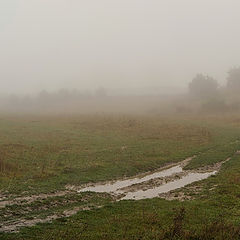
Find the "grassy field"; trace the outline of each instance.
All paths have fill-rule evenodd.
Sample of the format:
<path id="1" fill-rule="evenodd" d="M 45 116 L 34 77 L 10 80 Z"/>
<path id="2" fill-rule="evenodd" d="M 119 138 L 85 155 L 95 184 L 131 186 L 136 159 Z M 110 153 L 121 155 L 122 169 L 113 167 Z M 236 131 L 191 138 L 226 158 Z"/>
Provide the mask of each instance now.
<path id="1" fill-rule="evenodd" d="M 214 144 L 223 144 L 235 138 L 234 133 L 227 133 L 226 139 L 222 139 L 221 133 L 210 131 L 207 127 L 183 120 L 165 119 L 155 117 L 103 116 L 81 116 L 83 117 L 60 118 L 56 117 L 48 118 L 31 117 L 4 118 L 0 120 L 1 188 L 15 193 L 25 191 L 50 191 L 63 188 L 67 184 L 80 184 L 92 181 L 100 181 L 133 175 L 140 172 L 157 168 L 169 162 L 179 161 L 198 152 L 205 150 Z"/>
<path id="2" fill-rule="evenodd" d="M 69 218 L 61 218 L 51 223 L 47 223 L 23 229 L 17 234 L 1 234 L 0 239 L 238 239 L 240 232 L 239 223 L 240 205 L 240 156 L 234 154 L 240 147 L 240 116 L 170 116 L 166 117 L 154 116 L 104 115 L 86 115 L 84 116 L 56 116 L 52 117 L 34 116 L 2 116 L 0 120 L 0 182 L 1 194 L 11 199 L 17 196 L 27 196 L 32 194 L 47 193 L 64 190 L 66 185 L 78 185 L 90 182 L 105 181 L 133 175 L 158 168 L 168 163 L 181 161 L 187 157 L 197 155 L 185 169 L 191 169 L 219 162 L 231 157 L 230 161 L 224 164 L 222 169 L 218 175 L 203 181 L 202 191 L 197 195 L 195 200 L 182 202 L 159 199 L 113 202 L 109 196 L 81 194 L 74 196 L 56 197 L 39 202 L 26 203 L 23 208 L 15 205 L 0 209 L 1 216 L 14 220 L 14 214 L 8 215 L 9 211 L 24 216 L 24 209 L 32 209 L 29 219 L 41 212 L 43 216 L 72 207 L 82 205 L 93 206 L 92 211 L 81 211 Z M 98 210 L 97 205 L 105 205 Z M 51 205 L 52 200 L 56 202 L 55 206 Z"/>
<path id="3" fill-rule="evenodd" d="M 167 201 L 159 199 L 154 199 L 138 201 L 124 201 L 107 205 L 103 208 L 91 211 L 80 212 L 76 215 L 67 219 L 61 219 L 51 224 L 40 225 L 36 227 L 22 230 L 19 234 L 3 235 L 1 239 L 102 239 L 239 239 L 240 229 L 239 225 L 240 203 L 240 156 L 234 156 L 232 160 L 225 164 L 220 174 L 205 181 L 206 187 L 217 185 L 216 189 L 209 191 L 207 195 L 203 192 L 202 196 L 193 201 L 180 202 L 178 201 Z"/>

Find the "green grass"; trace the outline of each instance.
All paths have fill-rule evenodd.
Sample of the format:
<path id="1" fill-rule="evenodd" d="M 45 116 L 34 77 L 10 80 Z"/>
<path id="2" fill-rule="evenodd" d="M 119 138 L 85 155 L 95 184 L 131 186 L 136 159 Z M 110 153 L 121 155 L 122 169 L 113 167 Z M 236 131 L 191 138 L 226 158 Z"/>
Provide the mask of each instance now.
<path id="1" fill-rule="evenodd" d="M 138 201 L 125 201 L 109 204 L 103 208 L 91 211 L 79 212 L 78 214 L 63 221 L 58 220 L 51 224 L 41 224 L 32 228 L 25 228 L 18 234 L 3 234 L 1 239 L 12 239 L 16 240 L 25 239 L 63 239 L 67 240 L 74 239 L 78 240 L 87 239 L 181 239 L 239 239 L 239 227 L 240 221 L 239 217 L 240 211 L 240 156 L 234 156 L 231 161 L 225 164 L 219 174 L 204 181 L 206 185 L 219 185 L 214 191 L 208 191 L 208 195 L 203 197 L 199 196 L 196 200 L 183 202 L 162 200 L 157 198 L 153 199 Z"/>
<path id="2" fill-rule="evenodd" d="M 16 194 L 24 191 L 37 192 L 46 192 L 64 188 L 66 184 L 78 184 L 115 179 L 125 176 L 130 176 L 142 172 L 155 169 L 167 163 L 179 161 L 185 158 L 206 150 L 213 146 L 226 144 L 237 137 L 233 134 L 229 133 L 227 128 L 225 132 L 230 135 L 225 139 L 217 132 L 191 120 L 184 120 L 166 119 L 158 117 L 124 116 L 82 116 L 69 118 L 45 117 L 1 117 L 0 122 L 0 166 L 0 188 Z"/>
<path id="3" fill-rule="evenodd" d="M 111 203 L 110 199 L 98 199 L 97 195 L 95 200 L 101 202 L 106 206 L 90 211 L 81 211 L 72 217 L 56 220 L 52 223 L 38 225 L 31 228 L 23 228 L 18 234 L 0 234 L 0 239 L 6 240 L 39 239 L 47 240 L 94 239 L 218 239 L 240 239 L 240 156 L 234 153 L 240 149 L 240 121 L 238 116 L 185 116 L 181 117 L 111 116 L 97 115 L 95 116 L 55 117 L 1 117 L 0 122 L 0 138 L 1 166 L 0 181 L 1 191 L 22 195 L 33 193 L 55 191 L 63 188 L 67 184 L 80 184 L 119 178 L 158 168 L 167 163 L 179 161 L 189 156 L 197 155 L 186 168 L 192 169 L 225 160 L 229 157 L 233 158 L 224 164 L 219 174 L 201 182 L 202 188 L 200 193 L 194 194 L 195 200 L 182 202 L 153 199 L 137 201 L 124 201 Z M 31 217 L 38 215 L 41 210 L 42 205 L 50 205 L 51 201 L 48 199 L 41 203 L 35 202 L 24 206 L 20 209 L 16 206 L 10 206 L 0 212 L 3 216 L 6 211 L 14 212 L 24 215 L 24 208 L 33 210 Z M 81 205 L 81 197 L 76 195 L 70 205 L 65 206 L 66 198 L 52 199 L 58 202 L 57 206 L 52 208 L 44 214 L 61 211 L 67 208 Z"/>

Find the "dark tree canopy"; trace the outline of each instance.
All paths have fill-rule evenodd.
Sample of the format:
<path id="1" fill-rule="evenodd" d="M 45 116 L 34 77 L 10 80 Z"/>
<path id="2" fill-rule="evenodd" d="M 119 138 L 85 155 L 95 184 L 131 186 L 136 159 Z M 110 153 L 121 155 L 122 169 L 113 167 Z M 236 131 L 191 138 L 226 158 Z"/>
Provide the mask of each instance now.
<path id="1" fill-rule="evenodd" d="M 192 81 L 192 82 L 189 83 L 189 91 L 191 95 L 198 98 L 211 97 L 216 95 L 218 90 L 218 85 L 217 81 L 213 78 L 208 76 L 204 76 L 203 74 L 197 74 Z"/>
<path id="2" fill-rule="evenodd" d="M 233 68 L 228 72 L 228 76 L 227 80 L 228 80 L 227 84 L 227 88 L 232 91 L 235 92 L 240 91 L 240 67 L 236 67 L 238 68 Z"/>

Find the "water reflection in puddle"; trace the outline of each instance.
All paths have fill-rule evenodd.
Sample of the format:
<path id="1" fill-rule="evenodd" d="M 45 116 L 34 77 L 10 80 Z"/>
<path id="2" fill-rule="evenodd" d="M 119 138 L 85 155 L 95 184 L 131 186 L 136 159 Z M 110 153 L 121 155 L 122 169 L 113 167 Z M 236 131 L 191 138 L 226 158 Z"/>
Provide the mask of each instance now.
<path id="1" fill-rule="evenodd" d="M 158 178 L 166 178 L 170 176 L 175 176 L 173 174 L 184 173 L 181 163 L 179 165 L 163 170 L 146 175 L 142 177 L 137 177 L 129 179 L 121 180 L 110 183 L 98 184 L 80 189 L 78 192 L 84 192 L 88 191 L 95 192 L 103 192 L 110 193 L 118 195 L 122 194 L 125 196 L 119 200 L 127 200 L 131 199 L 136 200 L 151 198 L 158 197 L 162 193 L 167 193 L 167 192 L 181 188 L 191 183 L 205 179 L 212 175 L 214 175 L 218 172 L 216 171 L 201 173 L 192 172 L 188 173 L 185 171 L 186 175 L 179 179 L 168 182 L 159 186 L 149 186 L 149 189 L 145 190 L 139 190 L 139 187 L 138 190 L 125 192 L 123 188 L 129 187 L 135 184 L 141 184 L 150 180 Z"/>
<path id="2" fill-rule="evenodd" d="M 165 184 L 158 187 L 152 188 L 154 189 L 149 189 L 145 191 L 141 190 L 134 192 L 128 192 L 125 197 L 121 198 L 121 200 L 127 200 L 132 199 L 137 200 L 151 198 L 157 197 L 160 195 L 158 194 L 164 193 L 181 188 L 185 186 L 194 182 L 202 180 L 207 178 L 212 175 L 216 175 L 216 171 L 213 172 L 203 173 L 190 173 L 186 176 L 182 177 L 182 178 Z"/>
<path id="3" fill-rule="evenodd" d="M 173 174 L 179 173 L 183 171 L 182 167 L 180 166 L 174 166 L 174 167 L 164 170 L 147 175 L 141 178 L 138 177 L 130 179 L 115 181 L 117 182 L 102 184 L 98 184 L 94 186 L 87 187 L 80 190 L 77 192 L 84 192 L 88 191 L 97 192 L 105 192 L 109 193 L 113 192 L 113 193 L 118 191 L 119 189 L 123 188 L 136 184 L 142 183 L 148 181 L 152 179 L 163 177 L 171 176 Z"/>

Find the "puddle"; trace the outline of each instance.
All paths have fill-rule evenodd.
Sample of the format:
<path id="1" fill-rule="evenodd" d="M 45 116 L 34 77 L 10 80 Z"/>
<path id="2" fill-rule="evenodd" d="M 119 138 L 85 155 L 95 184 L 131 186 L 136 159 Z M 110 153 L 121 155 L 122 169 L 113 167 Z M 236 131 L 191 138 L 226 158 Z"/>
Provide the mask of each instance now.
<path id="1" fill-rule="evenodd" d="M 102 184 L 98 184 L 94 186 L 87 187 L 79 190 L 78 192 L 84 192 L 88 191 L 97 192 L 118 193 L 122 193 L 122 191 L 120 191 L 120 189 L 125 188 L 131 186 L 135 184 L 139 184 L 153 179 L 158 178 L 170 176 L 174 174 L 183 172 L 182 166 L 178 165 L 168 169 L 153 173 L 145 176 L 141 178 L 139 177 L 134 178 L 125 180 L 121 180 L 111 183 Z"/>
<path id="2" fill-rule="evenodd" d="M 121 200 L 130 200 L 132 199 L 137 200 L 151 198 L 157 197 L 162 193 L 166 193 L 170 191 L 178 189 L 183 187 L 194 182 L 202 180 L 207 178 L 212 175 L 214 175 L 218 172 L 216 171 L 212 171 L 214 172 L 200 173 L 190 173 L 180 179 L 164 184 L 158 187 L 152 188 L 154 189 L 149 189 L 145 191 L 144 190 L 140 190 L 135 192 L 131 192 L 127 193 L 125 197 L 121 198 Z"/>
<path id="3" fill-rule="evenodd" d="M 221 166 L 225 162 L 218 163 L 211 167 L 208 167 L 208 169 L 199 169 L 199 171 L 187 171 L 183 170 L 184 165 L 189 162 L 193 158 L 189 158 L 176 165 L 171 167 L 167 169 L 162 169 L 156 172 L 146 174 L 142 177 L 138 176 L 134 178 L 124 179 L 126 180 L 120 180 L 113 182 L 103 183 L 99 183 L 95 185 L 82 188 L 77 192 L 104 192 L 112 194 L 118 197 L 118 200 L 137 200 L 157 197 L 161 194 L 167 193 L 174 190 L 184 187 L 189 184 L 205 179 L 217 173 Z"/>
<path id="4" fill-rule="evenodd" d="M 119 201 L 122 200 L 137 200 L 157 197 L 161 197 L 170 200 L 178 199 L 178 200 L 187 200 L 192 199 L 180 192 L 180 199 L 176 196 L 176 192 L 174 190 L 180 189 L 190 184 L 207 178 L 218 173 L 223 163 L 228 162 L 230 158 L 226 160 L 210 166 L 206 166 L 195 170 L 189 171 L 183 170 L 184 166 L 194 157 L 191 157 L 179 163 L 169 164 L 169 165 L 154 172 L 149 172 L 127 179 L 104 183 L 99 183 L 94 185 L 82 186 L 79 190 L 79 186 L 66 186 L 66 190 L 53 193 L 36 195 L 24 197 L 6 198 L 6 196 L 0 196 L 0 209 L 1 211 L 8 205 L 18 204 L 19 206 L 29 204 L 38 200 L 42 200 L 51 197 L 64 196 L 68 194 L 72 194 L 74 192 L 85 192 L 89 191 L 94 192 L 102 192 L 109 193 L 113 196 L 113 200 Z M 33 219 L 27 219 L 21 215 L 12 221 L 10 218 L 7 218 L 0 223 L 0 232 L 17 232 L 22 227 L 37 225 L 35 224 L 49 222 L 61 217 L 68 217 L 73 215 L 79 211 L 90 210 L 89 206 L 84 206 L 66 210 L 59 214 L 53 214 L 48 216 L 43 219 L 39 216 L 37 216 Z M 194 191 L 200 187 L 196 185 L 188 186 L 196 189 Z M 92 208 L 99 208 L 103 206 L 96 206 Z M 215 186 L 209 190 L 215 189 Z"/>

